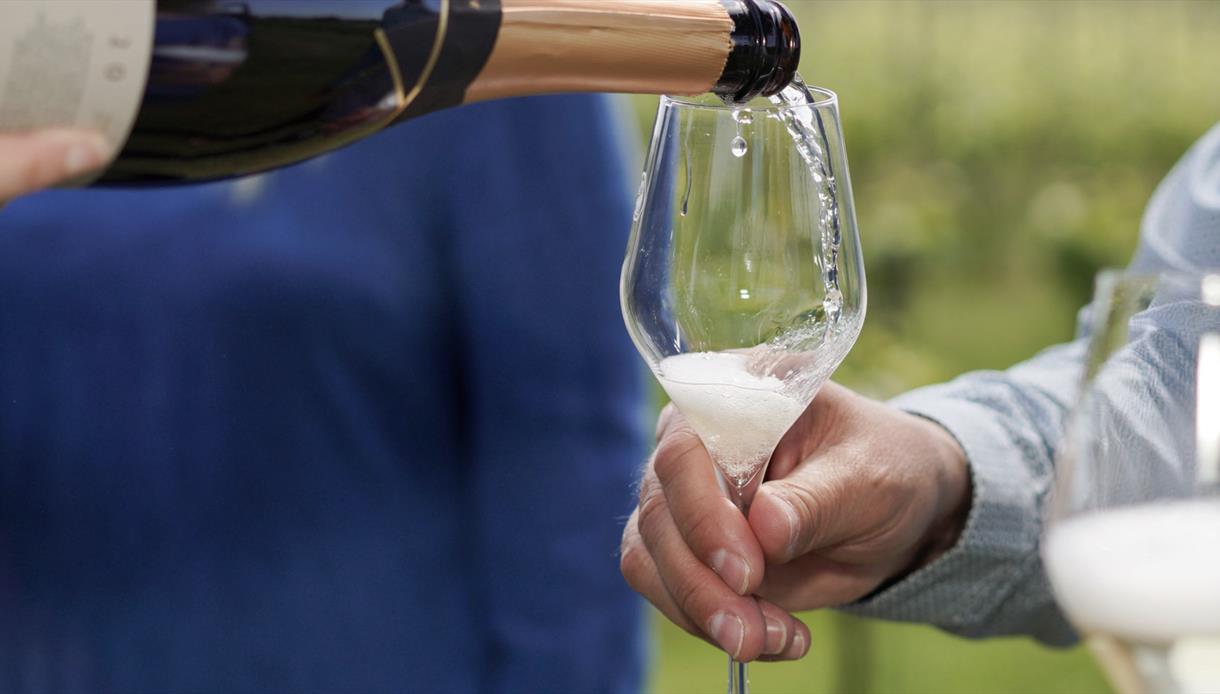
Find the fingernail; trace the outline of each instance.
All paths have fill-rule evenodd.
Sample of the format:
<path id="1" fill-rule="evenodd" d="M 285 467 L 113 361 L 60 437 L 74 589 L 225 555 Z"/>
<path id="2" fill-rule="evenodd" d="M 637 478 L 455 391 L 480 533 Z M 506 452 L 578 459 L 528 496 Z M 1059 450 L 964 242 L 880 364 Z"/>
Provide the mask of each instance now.
<path id="1" fill-rule="evenodd" d="M 786 625 L 780 620 L 769 617 L 765 617 L 766 629 L 766 634 L 763 652 L 770 655 L 775 655 L 779 654 L 783 651 L 786 640 Z"/>
<path id="2" fill-rule="evenodd" d="M 724 611 L 719 611 L 713 615 L 709 623 L 708 631 L 720 646 L 724 650 L 735 659 L 739 656 L 744 636 L 744 625 L 742 620 L 737 616 Z"/>
<path id="3" fill-rule="evenodd" d="M 69 146 L 65 155 L 64 163 L 65 173 L 69 175 L 74 175 L 97 169 L 104 164 L 108 155 L 108 146 L 105 140 L 100 136 L 92 136 L 83 139 Z"/>
<path id="4" fill-rule="evenodd" d="M 802 631 L 798 629 L 794 635 L 791 650 L 795 655 L 792 657 L 798 658 L 802 657 L 806 652 L 806 647 L 805 638 Z"/>
<path id="5" fill-rule="evenodd" d="M 722 579 L 732 589 L 740 595 L 745 595 L 748 588 L 750 573 L 750 567 L 744 559 L 723 549 L 717 549 L 711 556 L 711 567 Z"/>
<path id="6" fill-rule="evenodd" d="M 797 536 L 799 531 L 799 518 L 795 509 L 790 501 L 780 494 L 772 494 L 774 500 L 786 519 L 788 528 L 788 534 L 787 553 L 788 557 L 793 557 L 796 553 Z"/>

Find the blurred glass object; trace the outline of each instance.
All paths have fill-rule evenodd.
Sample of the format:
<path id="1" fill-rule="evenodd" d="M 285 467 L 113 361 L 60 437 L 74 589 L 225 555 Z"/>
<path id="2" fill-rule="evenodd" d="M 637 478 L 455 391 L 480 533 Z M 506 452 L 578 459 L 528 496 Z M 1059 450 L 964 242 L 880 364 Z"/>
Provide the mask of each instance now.
<path id="1" fill-rule="evenodd" d="M 1055 492 L 1042 553 L 1058 602 L 1089 642 L 1115 687 L 1125 694 L 1149 692 L 1202 694 L 1220 689 L 1220 432 L 1220 275 L 1146 276 L 1112 273 L 1101 274 L 1091 316 L 1092 327 L 1083 385 L 1057 456 Z"/>

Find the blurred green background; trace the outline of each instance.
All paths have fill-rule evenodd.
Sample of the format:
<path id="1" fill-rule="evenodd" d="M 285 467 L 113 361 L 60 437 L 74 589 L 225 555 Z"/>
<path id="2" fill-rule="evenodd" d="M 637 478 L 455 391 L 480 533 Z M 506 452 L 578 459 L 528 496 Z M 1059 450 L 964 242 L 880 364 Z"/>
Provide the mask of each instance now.
<path id="1" fill-rule="evenodd" d="M 1189 145 L 1220 117 L 1220 2 L 832 2 L 787 0 L 799 18 L 804 40 L 801 71 L 808 82 L 838 91 L 867 269 L 869 311 L 863 334 L 835 378 L 880 399 L 972 369 L 1003 368 L 1073 334 L 1075 311 L 1087 301 L 1096 269 L 1126 264 L 1135 247 L 1142 210 L 1156 185 Z M 1083 649 L 1057 652 L 1020 638 L 971 643 L 925 627 L 868 622 L 831 613 L 805 614 L 815 636 L 811 655 L 797 664 L 755 664 L 750 681 L 754 692 L 1105 692 L 1108 688 Z M 656 617 L 654 634 L 658 646 L 650 690 L 656 692 L 710 692 L 724 689 L 724 656 Z M 656 99 L 635 99 L 641 137 L 650 132 Z"/>

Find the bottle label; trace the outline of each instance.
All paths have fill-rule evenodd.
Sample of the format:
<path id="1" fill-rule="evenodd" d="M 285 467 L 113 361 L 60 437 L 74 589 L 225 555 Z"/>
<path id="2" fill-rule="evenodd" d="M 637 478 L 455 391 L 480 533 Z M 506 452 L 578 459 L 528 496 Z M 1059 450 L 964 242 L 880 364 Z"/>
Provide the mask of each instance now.
<path id="1" fill-rule="evenodd" d="M 385 13 L 381 24 L 389 45 L 389 58 L 397 65 L 399 74 L 415 82 L 404 84 L 404 105 L 399 120 L 462 104 L 467 89 L 486 64 L 495 44 L 502 20 L 501 0 L 441 0 L 437 3 L 420 0 L 408 0 L 401 5 Z"/>
<path id="2" fill-rule="evenodd" d="M 4 0 L 0 12 L 0 132 L 59 126 L 85 127 L 100 130 L 117 148 L 127 139 L 142 101 L 153 44 L 155 15 L 155 0 Z"/>

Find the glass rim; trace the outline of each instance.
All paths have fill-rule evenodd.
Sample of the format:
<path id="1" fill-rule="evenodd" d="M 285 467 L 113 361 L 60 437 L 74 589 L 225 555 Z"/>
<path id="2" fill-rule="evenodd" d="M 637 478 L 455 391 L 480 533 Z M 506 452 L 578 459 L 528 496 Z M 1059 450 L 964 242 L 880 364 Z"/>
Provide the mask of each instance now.
<path id="1" fill-rule="evenodd" d="M 728 113 L 745 109 L 751 112 L 769 113 L 808 108 L 835 108 L 838 103 L 838 94 L 831 89 L 806 84 L 807 89 L 816 96 L 814 103 L 796 104 L 770 104 L 762 106 L 750 106 L 743 104 L 706 103 L 697 101 L 702 95 L 692 96 L 661 94 L 661 107 L 675 106 L 679 108 L 704 110 Z"/>

